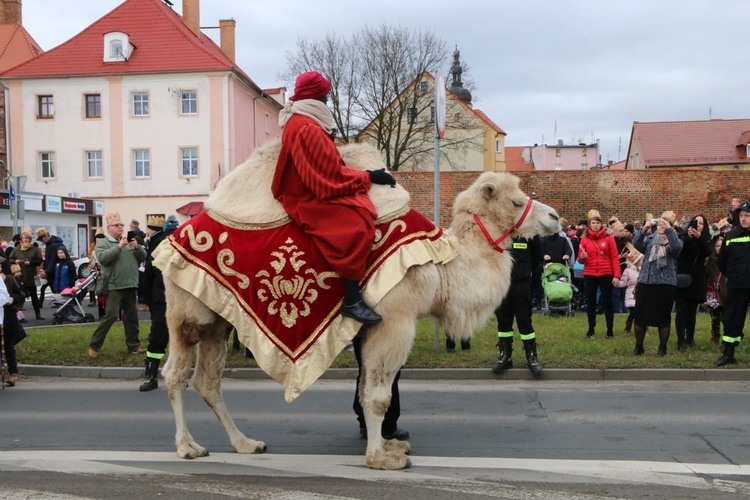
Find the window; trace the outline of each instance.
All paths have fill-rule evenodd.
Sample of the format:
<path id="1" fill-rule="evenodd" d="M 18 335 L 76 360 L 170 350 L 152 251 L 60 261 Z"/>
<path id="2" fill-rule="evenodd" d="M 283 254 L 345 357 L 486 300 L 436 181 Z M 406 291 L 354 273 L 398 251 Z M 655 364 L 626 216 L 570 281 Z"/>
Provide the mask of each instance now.
<path id="1" fill-rule="evenodd" d="M 560 148 L 556 148 L 556 152 L 555 153 L 556 157 L 560 157 L 561 155 L 561 150 Z"/>
<path id="2" fill-rule="evenodd" d="M 587 157 L 587 148 L 583 147 L 585 148 L 582 148 L 581 153 L 582 157 Z"/>
<path id="3" fill-rule="evenodd" d="M 267 113 L 265 113 L 265 132 L 266 134 L 270 134 L 270 115 Z"/>
<path id="4" fill-rule="evenodd" d="M 187 177 L 196 177 L 198 174 L 198 161 L 197 148 L 181 148 L 181 154 L 182 176 Z"/>
<path id="5" fill-rule="evenodd" d="M 133 116 L 148 116 L 149 112 L 149 104 L 148 100 L 149 98 L 148 93 L 133 93 L 133 105 L 132 112 Z"/>
<path id="6" fill-rule="evenodd" d="M 430 110 L 430 123 L 434 123 L 435 121 L 435 108 L 433 105 Z"/>
<path id="7" fill-rule="evenodd" d="M 55 152 L 39 152 L 40 173 L 42 179 L 51 179 L 55 177 Z"/>
<path id="8" fill-rule="evenodd" d="M 109 45 L 109 57 L 113 59 L 124 58 L 123 43 L 121 40 L 112 40 Z"/>
<path id="9" fill-rule="evenodd" d="M 495 143 L 495 152 L 498 153 L 502 153 L 502 141 L 500 140 L 496 140 Z"/>
<path id="10" fill-rule="evenodd" d="M 87 174 L 88 178 L 102 178 L 102 151 L 86 151 L 86 164 Z"/>
<path id="11" fill-rule="evenodd" d="M 555 170 L 558 171 L 562 171 L 563 169 L 563 168 L 562 164 L 558 163 L 556 164 L 555 165 Z"/>
<path id="12" fill-rule="evenodd" d="M 37 117 L 43 119 L 50 119 L 54 117 L 54 101 L 52 95 L 39 95 L 38 98 L 38 108 Z"/>
<path id="13" fill-rule="evenodd" d="M 588 170 L 588 164 L 586 163 L 582 163 L 581 166 L 581 170 Z"/>
<path id="14" fill-rule="evenodd" d="M 193 90 L 191 91 L 181 91 L 181 114 L 197 114 L 197 92 Z"/>
<path id="15" fill-rule="evenodd" d="M 412 107 L 407 109 L 407 123 L 409 124 L 413 124 L 418 122 L 417 108 Z"/>
<path id="16" fill-rule="evenodd" d="M 134 164 L 135 178 L 145 178 L 150 177 L 150 151 L 146 149 L 138 150 L 133 151 Z"/>
<path id="17" fill-rule="evenodd" d="M 428 90 L 428 83 L 427 81 L 424 81 L 420 82 L 420 88 L 421 92 L 427 92 Z"/>
<path id="18" fill-rule="evenodd" d="M 101 118 L 101 98 L 100 94 L 85 94 L 86 108 L 86 118 Z"/>
<path id="19" fill-rule="evenodd" d="M 749 143 L 746 147 L 746 156 L 749 157 L 750 157 L 750 145 Z"/>

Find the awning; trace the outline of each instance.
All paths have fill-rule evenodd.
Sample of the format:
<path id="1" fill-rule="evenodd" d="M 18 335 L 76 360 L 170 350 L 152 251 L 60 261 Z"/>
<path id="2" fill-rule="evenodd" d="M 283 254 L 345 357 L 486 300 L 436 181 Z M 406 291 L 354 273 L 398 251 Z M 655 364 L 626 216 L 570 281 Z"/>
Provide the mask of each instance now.
<path id="1" fill-rule="evenodd" d="M 193 201 L 195 202 L 190 202 L 176 209 L 176 212 L 182 215 L 189 216 L 191 217 L 199 214 L 204 211 L 204 206 L 203 202 Z"/>

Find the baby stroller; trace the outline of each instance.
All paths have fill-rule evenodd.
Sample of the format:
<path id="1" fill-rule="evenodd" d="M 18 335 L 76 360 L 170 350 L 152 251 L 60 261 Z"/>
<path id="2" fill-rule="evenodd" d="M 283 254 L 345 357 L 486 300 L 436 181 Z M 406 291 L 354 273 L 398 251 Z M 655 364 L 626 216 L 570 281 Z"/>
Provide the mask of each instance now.
<path id="1" fill-rule="evenodd" d="M 572 305 L 572 300 L 575 288 L 571 282 L 571 275 L 569 269 L 565 264 L 557 263 L 550 263 L 545 267 L 542 279 L 542 285 L 544 293 L 543 302 L 543 310 L 545 315 L 549 315 L 553 312 L 561 312 L 568 316 L 573 316 Z"/>
<path id="2" fill-rule="evenodd" d="M 97 277 L 97 273 L 91 273 L 88 277 L 79 280 L 75 287 L 62 290 L 60 294 L 53 295 L 53 305 L 59 306 L 53 315 L 52 325 L 59 325 L 66 321 L 72 323 L 91 323 L 96 321 L 96 318 L 91 314 L 85 312 L 81 303 L 89 292 L 95 285 Z"/>

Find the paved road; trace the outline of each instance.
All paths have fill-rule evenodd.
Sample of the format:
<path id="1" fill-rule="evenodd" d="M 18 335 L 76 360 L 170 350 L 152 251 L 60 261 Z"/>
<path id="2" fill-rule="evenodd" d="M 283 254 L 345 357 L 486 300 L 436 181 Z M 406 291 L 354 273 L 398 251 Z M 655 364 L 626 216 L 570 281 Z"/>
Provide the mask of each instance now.
<path id="1" fill-rule="evenodd" d="M 747 433 L 750 386 L 741 382 L 639 382 L 407 381 L 402 382 L 403 416 L 400 423 L 412 432 L 413 467 L 407 471 L 385 472 L 363 468 L 364 441 L 359 439 L 351 409 L 352 381 L 319 381 L 291 405 L 283 402 L 282 389 L 273 381 L 225 380 L 226 402 L 241 429 L 270 445 L 267 454 L 248 456 L 234 454 L 219 424 L 194 391 L 187 398 L 188 421 L 195 438 L 212 452 L 211 456 L 191 462 L 175 458 L 173 441 L 174 421 L 164 389 L 140 394 L 134 381 L 30 378 L 21 386 L 0 393 L 0 497 L 107 498 L 117 497 L 183 498 L 192 491 L 207 499 L 238 495 L 249 498 L 381 498 L 391 495 L 401 498 L 746 498 L 750 493 L 750 440 Z"/>

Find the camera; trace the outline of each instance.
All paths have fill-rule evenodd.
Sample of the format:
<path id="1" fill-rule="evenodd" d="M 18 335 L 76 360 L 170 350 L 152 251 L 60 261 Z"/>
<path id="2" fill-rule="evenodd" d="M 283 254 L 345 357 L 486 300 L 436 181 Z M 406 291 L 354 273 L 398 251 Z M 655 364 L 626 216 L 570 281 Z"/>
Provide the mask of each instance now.
<path id="1" fill-rule="evenodd" d="M 651 223 L 655 225 L 656 224 L 658 223 L 659 219 L 653 218 L 655 219 L 651 219 Z"/>

